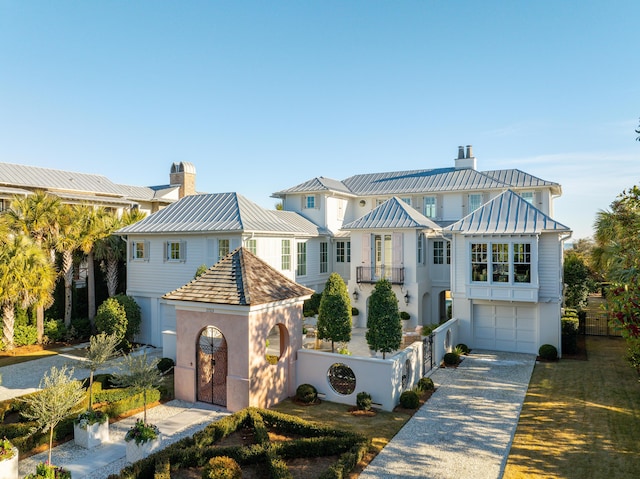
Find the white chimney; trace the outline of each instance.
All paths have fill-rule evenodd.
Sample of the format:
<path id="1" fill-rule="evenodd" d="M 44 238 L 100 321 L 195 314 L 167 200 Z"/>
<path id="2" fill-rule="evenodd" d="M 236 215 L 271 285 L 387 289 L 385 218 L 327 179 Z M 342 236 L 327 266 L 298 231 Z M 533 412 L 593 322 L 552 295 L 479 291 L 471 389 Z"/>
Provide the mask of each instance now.
<path id="1" fill-rule="evenodd" d="M 463 146 L 458 146 L 458 156 L 455 160 L 455 169 L 476 169 L 476 158 L 473 156 L 472 145 L 466 145 L 466 156 L 465 154 L 465 150 Z"/>

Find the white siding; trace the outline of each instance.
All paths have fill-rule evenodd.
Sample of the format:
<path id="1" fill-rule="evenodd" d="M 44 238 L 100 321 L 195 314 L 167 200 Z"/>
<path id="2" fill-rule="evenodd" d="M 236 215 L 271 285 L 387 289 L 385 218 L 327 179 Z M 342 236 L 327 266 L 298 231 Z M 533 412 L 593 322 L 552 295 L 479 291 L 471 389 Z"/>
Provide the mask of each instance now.
<path id="1" fill-rule="evenodd" d="M 550 234 L 542 234 L 539 240 L 538 249 L 538 274 L 540 287 L 539 296 L 540 303 L 546 300 L 552 300 L 559 301 L 561 297 L 562 286 L 561 253 L 561 243 L 557 234 Z"/>

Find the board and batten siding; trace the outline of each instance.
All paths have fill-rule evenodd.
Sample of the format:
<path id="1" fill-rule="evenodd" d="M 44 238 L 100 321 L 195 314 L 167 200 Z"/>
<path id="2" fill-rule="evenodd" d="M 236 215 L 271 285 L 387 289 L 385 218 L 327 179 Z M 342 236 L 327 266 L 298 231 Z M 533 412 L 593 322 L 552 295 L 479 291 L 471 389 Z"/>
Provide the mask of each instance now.
<path id="1" fill-rule="evenodd" d="M 557 301 L 561 301 L 562 295 L 562 277 L 563 277 L 561 256 L 562 252 L 562 243 L 557 233 L 548 233 L 540 235 L 538 246 L 538 275 L 540 288 L 539 291 L 539 301 L 543 302 L 548 299 Z"/>

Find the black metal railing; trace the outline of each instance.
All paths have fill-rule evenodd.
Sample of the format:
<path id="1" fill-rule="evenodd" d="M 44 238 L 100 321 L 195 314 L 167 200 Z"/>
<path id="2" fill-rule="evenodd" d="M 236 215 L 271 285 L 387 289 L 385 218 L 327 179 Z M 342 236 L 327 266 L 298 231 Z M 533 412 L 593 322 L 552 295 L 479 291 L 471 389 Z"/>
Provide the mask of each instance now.
<path id="1" fill-rule="evenodd" d="M 379 280 L 384 278 L 388 280 L 393 284 L 404 284 L 404 267 L 387 267 L 383 266 L 377 266 L 367 267 L 363 266 L 357 267 L 356 273 L 356 279 L 357 283 L 375 283 Z"/>

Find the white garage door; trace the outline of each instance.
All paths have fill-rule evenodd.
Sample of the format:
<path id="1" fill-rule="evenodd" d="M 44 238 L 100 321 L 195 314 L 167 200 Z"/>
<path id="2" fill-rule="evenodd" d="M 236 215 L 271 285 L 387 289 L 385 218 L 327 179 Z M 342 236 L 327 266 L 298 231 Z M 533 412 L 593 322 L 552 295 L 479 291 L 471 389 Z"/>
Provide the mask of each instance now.
<path id="1" fill-rule="evenodd" d="M 537 316 L 535 307 L 528 305 L 517 305 L 499 306 L 475 304 L 473 311 L 473 324 L 474 348 L 504 351 L 519 352 L 537 354 Z"/>

